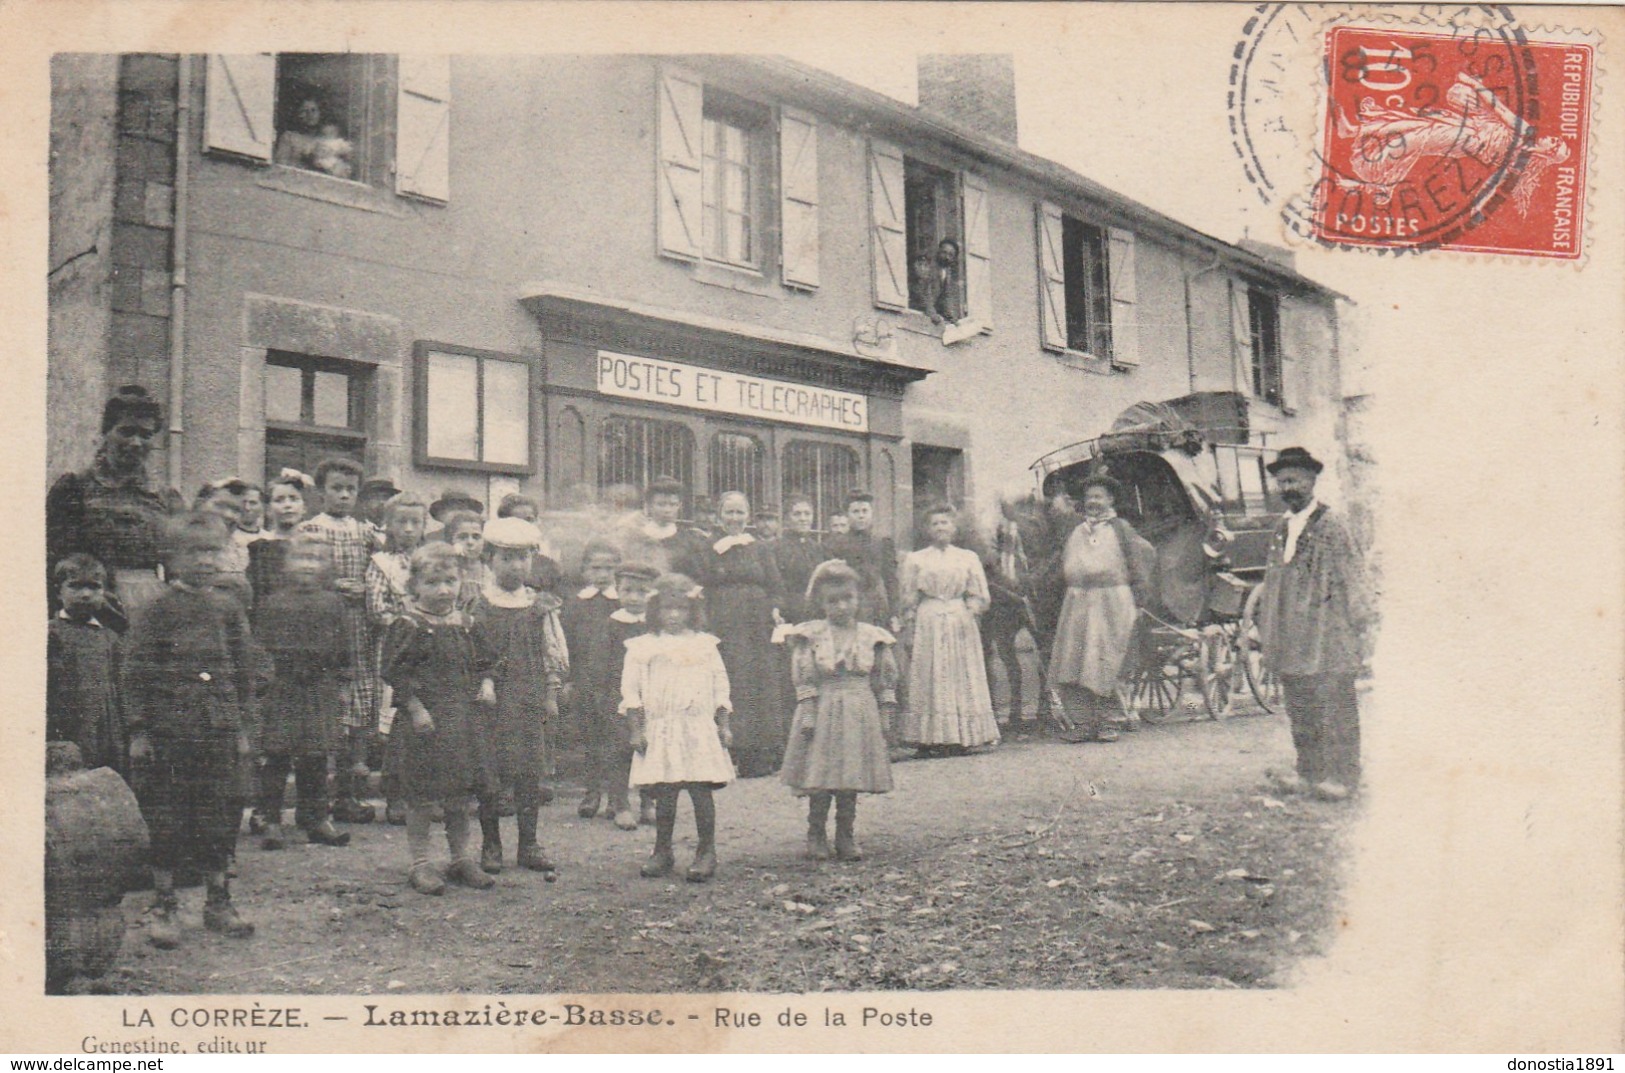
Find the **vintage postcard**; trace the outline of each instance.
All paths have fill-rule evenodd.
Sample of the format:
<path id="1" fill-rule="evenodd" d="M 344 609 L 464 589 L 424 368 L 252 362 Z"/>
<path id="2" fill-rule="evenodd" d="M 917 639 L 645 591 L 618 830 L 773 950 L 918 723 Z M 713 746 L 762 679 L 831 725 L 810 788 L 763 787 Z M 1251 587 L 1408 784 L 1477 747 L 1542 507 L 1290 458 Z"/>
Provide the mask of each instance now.
<path id="1" fill-rule="evenodd" d="M 1611 6 L 337 3 L 20 3 L 6 6 L 8 387 L 14 401 L 5 725 L 4 1050 L 102 1057 L 342 1051 L 1481 1051 L 1592 1054 L 1622 1049 L 1621 678 L 1625 137 L 1621 9 Z"/>

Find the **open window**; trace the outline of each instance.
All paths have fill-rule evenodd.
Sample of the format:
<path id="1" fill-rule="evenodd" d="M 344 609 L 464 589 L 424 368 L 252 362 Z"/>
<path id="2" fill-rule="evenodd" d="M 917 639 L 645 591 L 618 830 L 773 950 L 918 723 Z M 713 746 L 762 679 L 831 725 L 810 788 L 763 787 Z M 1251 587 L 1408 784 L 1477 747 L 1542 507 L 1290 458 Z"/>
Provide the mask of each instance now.
<path id="1" fill-rule="evenodd" d="M 904 158 L 904 186 L 909 274 L 908 307 L 953 322 L 962 318 L 965 300 L 963 265 L 963 231 L 957 175 L 910 158 Z"/>
<path id="2" fill-rule="evenodd" d="M 355 54 L 282 53 L 276 56 L 276 91 L 277 101 L 274 163 L 344 179 L 368 182 L 375 147 L 371 132 L 372 57 Z"/>
<path id="3" fill-rule="evenodd" d="M 1238 377 L 1248 384 L 1255 398 L 1289 412 L 1285 388 L 1284 353 L 1281 326 L 1281 298 L 1278 292 L 1253 282 L 1232 278 L 1230 282 L 1230 308 L 1232 336 Z"/>
<path id="4" fill-rule="evenodd" d="M 985 330 L 992 326 L 991 259 L 988 186 L 979 176 L 949 169 L 903 153 L 896 146 L 872 140 L 870 150 L 870 195 L 874 301 L 879 308 L 918 311 L 941 323 L 974 323 Z"/>
<path id="5" fill-rule="evenodd" d="M 1129 231 L 1113 228 L 1067 213 L 1048 203 L 1037 206 L 1042 341 L 1047 349 L 1072 352 L 1107 361 L 1116 366 L 1131 366 L 1139 363 L 1136 311 L 1135 236 Z"/>
<path id="6" fill-rule="evenodd" d="M 1254 395 L 1275 406 L 1283 406 L 1285 402 L 1281 344 L 1280 299 L 1275 292 L 1250 285 L 1247 289 L 1248 327 L 1251 343 L 1251 378 Z"/>
<path id="7" fill-rule="evenodd" d="M 450 62 L 445 56 L 332 53 L 251 53 L 209 55 L 205 85 L 204 144 L 208 150 L 313 175 L 378 187 L 393 186 L 396 193 L 442 202 L 449 199 Z"/>

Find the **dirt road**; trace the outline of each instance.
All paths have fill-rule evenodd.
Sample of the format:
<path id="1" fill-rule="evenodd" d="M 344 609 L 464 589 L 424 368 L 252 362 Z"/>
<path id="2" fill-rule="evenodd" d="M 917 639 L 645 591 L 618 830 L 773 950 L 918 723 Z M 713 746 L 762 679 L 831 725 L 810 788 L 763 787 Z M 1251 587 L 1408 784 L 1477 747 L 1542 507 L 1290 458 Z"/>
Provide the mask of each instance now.
<path id="1" fill-rule="evenodd" d="M 356 842 L 344 850 L 302 845 L 267 854 L 246 834 L 240 842 L 237 900 L 259 935 L 243 943 L 201 931 L 199 891 L 184 895 L 186 942 L 175 952 L 151 949 L 142 926 L 131 927 L 119 965 L 98 987 L 120 993 L 206 992 L 399 993 L 458 991 L 521 993 L 638 991 L 1276 986 L 1299 960 L 1325 950 L 1333 924 L 1345 835 L 1357 807 L 1269 797 L 1259 776 L 1266 766 L 1290 766 L 1291 748 L 1284 717 L 1256 715 L 1222 722 L 1176 722 L 1126 735 L 1117 744 L 1076 746 L 1021 736 L 981 755 L 898 764 L 895 793 L 861 800 L 858 829 L 868 857 L 858 864 L 803 860 L 804 807 L 773 777 L 737 783 L 718 794 L 720 874 L 708 885 L 640 879 L 636 871 L 653 841 L 648 828 L 632 833 L 574 815 L 577 789 L 564 784 L 557 802 L 543 811 L 545 845 L 561 869 L 556 884 L 509 867 L 489 893 L 451 888 L 445 897 L 422 897 L 405 886 L 405 829 L 379 825 L 352 828 Z M 686 801 L 679 819 L 679 866 L 693 853 Z M 125 906 L 137 918 L 151 895 L 130 895 Z"/>

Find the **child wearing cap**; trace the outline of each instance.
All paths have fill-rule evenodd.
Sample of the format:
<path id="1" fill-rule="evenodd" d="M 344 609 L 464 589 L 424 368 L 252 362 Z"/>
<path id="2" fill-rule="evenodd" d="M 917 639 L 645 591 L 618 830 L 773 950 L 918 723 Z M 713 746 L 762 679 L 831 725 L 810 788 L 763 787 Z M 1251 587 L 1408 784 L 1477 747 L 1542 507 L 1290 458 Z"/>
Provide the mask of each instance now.
<path id="1" fill-rule="evenodd" d="M 694 628 L 699 603 L 697 585 L 683 574 L 667 574 L 658 580 L 648 614 L 655 631 L 629 639 L 623 673 L 621 711 L 627 715 L 634 752 L 630 774 L 632 784 L 648 788 L 656 803 L 656 845 L 640 874 L 650 878 L 668 875 L 674 870 L 673 838 L 679 795 L 686 789 L 694 810 L 698 843 L 695 857 L 685 876 L 691 882 L 705 882 L 716 873 L 714 792 L 736 777 L 727 751 L 733 740 L 730 724 L 732 706 L 728 678 L 715 637 Z"/>
<path id="2" fill-rule="evenodd" d="M 644 563 L 619 563 L 619 553 L 609 544 L 588 545 L 584 573 L 589 584 L 575 596 L 566 629 L 575 653 L 575 702 L 588 752 L 588 786 L 577 813 L 585 819 L 597 814 L 607 795 L 609 815 L 621 830 L 635 830 L 639 818 L 631 810 L 628 791 L 632 756 L 628 729 L 617 710 L 628 641 L 646 632 L 646 608 L 658 570 Z M 642 794 L 649 824 L 655 822 L 653 798 Z M 612 579 L 607 590 L 599 586 Z M 578 634 L 569 633 L 573 623 Z M 583 636 L 582 644 L 573 638 Z"/>
<path id="3" fill-rule="evenodd" d="M 514 517 L 494 519 L 484 525 L 481 538 L 487 575 L 472 615 L 495 662 L 493 672 L 496 705 L 492 740 L 495 783 L 480 795 L 481 867 L 488 873 L 499 873 L 503 866 L 498 791 L 512 790 L 518 829 L 517 863 L 523 868 L 543 872 L 550 882 L 556 870 L 539 845 L 537 833 L 543 779 L 551 773 L 550 724 L 557 719 L 559 690 L 568 666 L 568 656 L 558 613 L 560 602 L 550 593 L 540 593 L 526 584 L 541 535 L 532 523 Z"/>
<path id="4" fill-rule="evenodd" d="M 496 517 L 501 518 L 518 518 L 538 527 L 540 541 L 533 559 L 533 568 L 527 583 L 539 592 L 558 592 L 564 575 L 559 565 L 559 553 L 541 530 L 541 505 L 535 498 L 518 493 L 509 493 L 499 502 Z"/>

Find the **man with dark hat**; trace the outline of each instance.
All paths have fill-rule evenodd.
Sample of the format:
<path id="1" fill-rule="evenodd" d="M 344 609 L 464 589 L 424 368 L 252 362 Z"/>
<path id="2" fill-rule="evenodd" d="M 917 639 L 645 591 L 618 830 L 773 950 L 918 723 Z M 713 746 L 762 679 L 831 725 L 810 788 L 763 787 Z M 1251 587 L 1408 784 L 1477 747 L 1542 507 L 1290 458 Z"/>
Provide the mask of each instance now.
<path id="1" fill-rule="evenodd" d="M 758 540 L 771 543 L 777 540 L 781 534 L 781 522 L 779 513 L 771 510 L 760 510 L 755 515 L 755 527 Z"/>
<path id="2" fill-rule="evenodd" d="M 356 509 L 357 515 L 369 524 L 378 534 L 380 546 L 382 544 L 383 532 L 382 508 L 389 500 L 402 491 L 389 478 L 372 478 L 364 481 L 359 489 Z"/>
<path id="3" fill-rule="evenodd" d="M 1269 773 L 1280 792 L 1308 792 L 1324 800 L 1342 801 L 1359 789 L 1360 752 L 1356 681 L 1369 657 L 1369 641 L 1374 615 L 1362 559 L 1341 517 L 1315 497 L 1315 485 L 1324 465 L 1303 447 L 1287 447 L 1267 467 L 1289 512 L 1283 517 L 1272 539 L 1258 611 L 1264 665 L 1281 680 L 1296 753 L 1296 773 Z"/>
<path id="4" fill-rule="evenodd" d="M 873 533 L 874 497 L 864 490 L 851 490 L 846 497 L 846 514 L 851 524 L 850 532 L 830 539 L 829 550 L 831 557 L 843 560 L 858 573 L 862 583 L 858 616 L 860 621 L 891 629 L 897 628 L 894 617 L 898 604 L 897 556 L 894 541 L 889 537 L 878 537 Z"/>
<path id="5" fill-rule="evenodd" d="M 458 489 L 447 489 L 442 492 L 440 497 L 431 503 L 429 507 L 430 518 L 443 523 L 445 517 L 451 513 L 461 511 L 483 516 L 485 511 L 483 503 L 469 494 Z"/>

